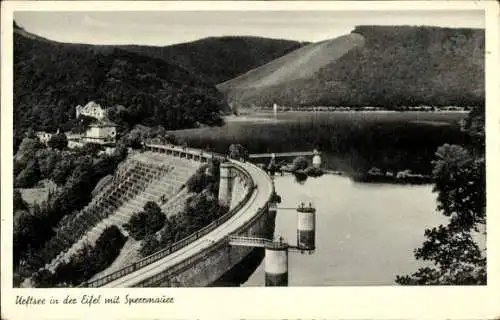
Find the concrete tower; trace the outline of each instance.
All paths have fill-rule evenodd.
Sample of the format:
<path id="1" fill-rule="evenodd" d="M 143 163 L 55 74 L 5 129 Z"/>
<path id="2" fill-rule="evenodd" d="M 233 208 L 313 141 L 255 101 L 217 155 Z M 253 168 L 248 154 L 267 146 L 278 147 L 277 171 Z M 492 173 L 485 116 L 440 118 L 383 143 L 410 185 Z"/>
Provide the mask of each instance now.
<path id="1" fill-rule="evenodd" d="M 301 207 L 303 206 L 297 208 L 297 244 L 299 248 L 307 250 L 315 250 L 315 208 L 311 207 Z"/>
<path id="2" fill-rule="evenodd" d="M 319 152 L 316 150 L 314 150 L 314 154 L 313 156 L 312 163 L 314 167 L 319 168 L 321 167 L 321 158 Z"/>
<path id="3" fill-rule="evenodd" d="M 287 244 L 283 243 L 281 244 L 275 244 L 271 246 L 265 248 L 265 286 L 288 286 L 288 248 Z"/>
<path id="4" fill-rule="evenodd" d="M 231 203 L 232 192 L 233 186 L 233 179 L 234 181 L 233 173 L 231 167 L 232 166 L 230 162 L 224 162 L 220 164 L 220 177 L 219 192 L 218 199 L 220 204 L 229 207 Z"/>

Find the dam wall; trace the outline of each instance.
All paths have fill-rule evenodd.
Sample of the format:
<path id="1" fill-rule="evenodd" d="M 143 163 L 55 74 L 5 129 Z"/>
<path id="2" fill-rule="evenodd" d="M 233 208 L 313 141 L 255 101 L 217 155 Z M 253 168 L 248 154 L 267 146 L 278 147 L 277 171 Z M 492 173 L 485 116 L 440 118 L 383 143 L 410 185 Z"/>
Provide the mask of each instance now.
<path id="1" fill-rule="evenodd" d="M 275 212 L 268 214 L 268 206 L 274 188 L 268 175 L 253 164 L 229 160 L 223 156 L 194 149 L 157 145 L 145 145 L 147 152 L 155 152 L 201 162 L 206 162 L 211 158 L 217 159 L 229 166 L 232 179 L 230 197 L 230 208 L 229 212 L 197 232 L 159 251 L 105 277 L 84 284 L 81 286 L 96 287 L 148 287 L 185 286 L 189 287 L 208 286 L 231 269 L 255 249 L 250 247 L 231 247 L 228 242 L 229 235 L 235 234 L 271 238 L 274 231 Z"/>
<path id="2" fill-rule="evenodd" d="M 219 279 L 228 273 L 244 259 L 255 250 L 263 250 L 262 248 L 258 248 L 239 246 L 230 246 L 227 240 L 225 239 L 214 244 L 207 250 L 202 251 L 171 269 L 164 273 L 159 274 L 138 284 L 137 287 L 205 287 L 210 286 Z M 267 238 L 272 239 L 274 232 L 276 212 L 269 212 L 267 207 L 264 208 L 249 221 L 244 225 L 240 229 L 237 233 L 242 236 Z"/>
<path id="3" fill-rule="evenodd" d="M 230 246 L 227 240 L 229 233 L 224 238 L 211 244 L 208 248 L 200 251 L 181 262 L 154 276 L 136 284 L 135 287 L 204 287 L 209 286 L 229 272 L 252 252 L 256 248 L 250 247 L 234 246 Z M 258 210 L 250 219 L 238 227 L 232 234 L 237 234 L 243 236 L 267 238 L 272 239 L 274 231 L 276 211 L 270 212 L 267 205 Z M 248 197 L 251 193 L 252 178 L 240 167 L 235 163 L 232 169 L 234 182 L 231 203 L 239 203 L 230 211 L 236 211 L 248 201 Z M 203 241 L 211 242 L 210 237 Z"/>
<path id="4" fill-rule="evenodd" d="M 247 194 L 251 191 L 250 188 L 251 183 L 245 179 L 246 178 L 242 175 L 238 175 L 237 173 L 233 179 L 233 185 L 230 204 L 229 210 L 234 209 L 237 205 L 243 201 L 246 195 Z"/>

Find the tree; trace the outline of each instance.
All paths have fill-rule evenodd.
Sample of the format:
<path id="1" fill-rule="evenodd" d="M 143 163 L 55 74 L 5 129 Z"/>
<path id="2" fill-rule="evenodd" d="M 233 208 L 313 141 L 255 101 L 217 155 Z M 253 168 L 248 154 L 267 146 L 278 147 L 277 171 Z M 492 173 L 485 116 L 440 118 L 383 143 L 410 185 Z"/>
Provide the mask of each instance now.
<path id="1" fill-rule="evenodd" d="M 32 214 L 26 210 L 22 210 L 16 212 L 13 229 L 13 250 L 14 266 L 17 267 L 17 265 L 25 251 L 36 245 L 38 241 L 38 237 L 42 230 L 39 230 L 40 224 L 40 218 Z"/>
<path id="2" fill-rule="evenodd" d="M 71 159 L 65 158 L 63 157 L 56 165 L 52 173 L 52 180 L 59 186 L 61 186 L 65 184 L 68 177 L 71 174 L 72 170 L 72 163 Z"/>
<path id="3" fill-rule="evenodd" d="M 433 178 L 434 176 L 434 191 L 438 193 L 438 210 L 442 212 L 445 216 L 450 217 L 450 222 L 456 230 L 469 231 L 474 228 L 479 224 L 485 224 L 485 167 L 483 158 L 474 158 L 469 151 L 460 146 L 446 144 L 437 149 L 436 155 L 439 159 L 434 162 Z"/>
<path id="4" fill-rule="evenodd" d="M 162 228 L 164 225 L 166 218 L 164 214 L 161 209 L 155 202 L 150 201 L 145 204 L 143 211 L 133 214 L 128 223 L 124 225 L 125 230 L 127 230 L 134 239 L 138 240 L 142 240 L 147 236 L 153 234 Z"/>
<path id="5" fill-rule="evenodd" d="M 301 156 L 299 156 L 294 159 L 292 163 L 292 171 L 301 170 L 305 170 L 308 166 L 308 162 L 306 158 Z"/>
<path id="6" fill-rule="evenodd" d="M 37 152 L 36 156 L 39 166 L 42 179 L 52 179 L 52 174 L 57 164 L 60 160 L 60 155 L 58 151 L 53 149 L 42 149 Z"/>
<path id="7" fill-rule="evenodd" d="M 21 192 L 17 189 L 14 189 L 13 194 L 13 209 L 14 211 L 21 210 L 27 210 L 28 206 L 27 204 L 22 197 L 22 196 Z"/>
<path id="8" fill-rule="evenodd" d="M 34 186 L 40 179 L 40 172 L 37 159 L 33 159 L 28 162 L 26 166 L 19 174 L 16 178 L 14 183 L 16 188 L 29 188 Z"/>
<path id="9" fill-rule="evenodd" d="M 54 287 L 56 283 L 55 280 L 55 274 L 45 269 L 39 271 L 35 272 L 31 280 L 32 280 L 33 284 L 34 287 L 43 288 L 49 288 Z"/>
<path id="10" fill-rule="evenodd" d="M 97 264 L 100 266 L 109 266 L 119 254 L 126 240 L 125 236 L 123 235 L 118 227 L 113 224 L 105 229 L 101 235 L 97 240 L 95 245 L 94 254 L 98 258 Z"/>
<path id="11" fill-rule="evenodd" d="M 166 134 L 164 137 L 164 141 L 169 144 L 176 144 L 177 139 L 176 138 L 174 135 L 170 134 Z"/>
<path id="12" fill-rule="evenodd" d="M 189 178 L 186 183 L 186 186 L 189 192 L 199 193 L 208 185 L 209 181 L 209 180 L 203 171 L 197 171 L 190 177 Z M 202 168 L 205 169 L 205 167 Z"/>
<path id="13" fill-rule="evenodd" d="M 229 156 L 231 159 L 242 160 L 247 160 L 248 158 L 248 150 L 245 148 L 240 144 L 231 144 L 229 148 Z"/>
<path id="14" fill-rule="evenodd" d="M 396 282 L 405 285 L 482 285 L 486 284 L 486 248 L 481 248 L 474 238 L 475 233 L 481 232 L 485 233 L 485 217 L 486 209 L 485 182 L 486 175 L 484 157 L 484 127 L 481 130 L 481 122 L 484 126 L 484 113 L 479 114 L 471 112 L 464 128 L 472 137 L 473 144 L 467 147 L 446 144 L 438 148 L 436 155 L 437 159 L 434 163 L 433 177 L 434 181 L 434 192 L 438 193 L 438 211 L 449 218 L 448 224 L 424 230 L 425 240 L 421 247 L 417 248 L 414 252 L 417 259 L 430 262 L 430 266 L 420 267 L 414 274 L 396 277 Z"/>
<path id="15" fill-rule="evenodd" d="M 19 147 L 14 160 L 27 162 L 30 160 L 35 158 L 35 155 L 37 151 L 44 148 L 44 146 L 39 140 L 37 137 L 32 138 L 28 137 L 25 137 L 22 141 Z"/>
<path id="16" fill-rule="evenodd" d="M 49 139 L 48 144 L 48 146 L 55 149 L 62 150 L 67 149 L 68 145 L 68 140 L 66 136 L 63 132 L 55 134 Z"/>
<path id="17" fill-rule="evenodd" d="M 143 242 L 141 245 L 140 252 L 143 257 L 150 255 L 157 251 L 160 246 L 160 243 L 157 238 L 156 235 L 152 234 L 145 237 Z"/>

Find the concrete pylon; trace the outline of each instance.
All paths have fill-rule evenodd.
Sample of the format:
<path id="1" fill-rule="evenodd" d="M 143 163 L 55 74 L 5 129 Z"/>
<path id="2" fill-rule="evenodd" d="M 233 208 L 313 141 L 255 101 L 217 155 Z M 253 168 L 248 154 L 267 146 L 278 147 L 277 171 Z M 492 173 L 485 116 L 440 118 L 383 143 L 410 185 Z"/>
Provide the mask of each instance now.
<path id="1" fill-rule="evenodd" d="M 319 168 L 321 167 L 322 160 L 321 159 L 320 153 L 315 149 L 313 153 L 313 155 L 312 162 L 314 167 Z"/>
<path id="2" fill-rule="evenodd" d="M 281 246 L 265 247 L 265 286 L 288 286 L 288 249 L 285 243 Z"/>
<path id="3" fill-rule="evenodd" d="M 299 248 L 307 250 L 315 250 L 315 214 L 316 210 L 312 207 L 297 207 L 297 244 Z"/>
<path id="4" fill-rule="evenodd" d="M 234 179 L 233 173 L 232 166 L 230 162 L 225 162 L 220 164 L 220 175 L 219 192 L 218 199 L 220 204 L 229 207 L 231 203 L 232 192 Z"/>

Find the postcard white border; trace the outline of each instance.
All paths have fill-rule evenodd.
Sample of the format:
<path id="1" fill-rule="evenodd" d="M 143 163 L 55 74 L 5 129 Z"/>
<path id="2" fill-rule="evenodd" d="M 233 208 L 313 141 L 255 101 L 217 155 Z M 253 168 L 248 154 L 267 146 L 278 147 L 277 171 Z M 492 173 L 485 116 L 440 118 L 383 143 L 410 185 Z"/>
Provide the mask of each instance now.
<path id="1" fill-rule="evenodd" d="M 250 319 L 373 318 L 377 319 L 398 318 L 448 318 L 481 319 L 500 318 L 500 298 L 499 209 L 498 195 L 499 167 L 499 97 L 499 28 L 498 4 L 494 1 L 433 1 L 429 2 L 417 1 L 324 1 L 260 2 L 238 1 L 219 2 L 214 1 L 156 2 L 113 1 L 107 2 L 83 1 L 33 1 L 27 2 L 5 1 L 2 5 L 1 30 L 2 34 L 1 139 L 2 152 L 1 171 L 1 254 L 2 268 L 1 273 L 2 319 L 67 319 L 71 318 L 136 319 L 153 318 L 174 319 Z M 487 167 L 488 259 L 488 287 L 432 287 L 422 288 L 390 286 L 386 287 L 300 287 L 278 288 L 183 288 L 133 289 L 12 289 L 12 156 L 12 17 L 15 10 L 35 11 L 138 11 L 161 10 L 203 11 L 288 10 L 330 10 L 334 11 L 355 10 L 361 11 L 442 10 L 484 10 L 486 15 L 486 93 Z M 101 305 L 90 308 L 86 306 L 48 305 L 41 307 L 26 307 L 13 304 L 17 294 L 64 298 L 65 294 L 78 295 L 90 293 L 112 295 L 172 295 L 177 302 L 170 305 L 119 306 Z"/>

